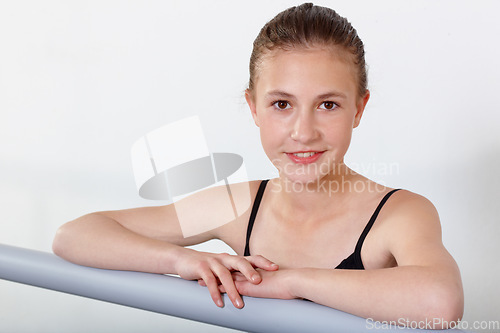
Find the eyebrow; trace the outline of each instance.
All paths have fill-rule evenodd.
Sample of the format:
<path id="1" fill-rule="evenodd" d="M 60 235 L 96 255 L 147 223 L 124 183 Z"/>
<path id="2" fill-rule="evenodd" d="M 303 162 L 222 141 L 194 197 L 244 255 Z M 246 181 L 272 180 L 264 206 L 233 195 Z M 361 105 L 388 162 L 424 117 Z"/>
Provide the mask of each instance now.
<path id="1" fill-rule="evenodd" d="M 296 97 L 294 95 L 281 90 L 273 90 L 266 93 L 266 97 L 281 97 L 287 99 L 292 99 Z M 326 99 L 332 97 L 347 98 L 347 96 L 343 93 L 335 91 L 331 91 L 317 96 L 316 98 L 319 99 Z"/>

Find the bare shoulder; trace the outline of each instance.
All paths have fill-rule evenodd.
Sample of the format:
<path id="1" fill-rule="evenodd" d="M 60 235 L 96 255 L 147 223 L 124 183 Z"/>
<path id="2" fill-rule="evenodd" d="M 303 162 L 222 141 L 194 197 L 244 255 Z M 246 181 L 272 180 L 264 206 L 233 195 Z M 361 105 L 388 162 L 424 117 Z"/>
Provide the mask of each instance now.
<path id="1" fill-rule="evenodd" d="M 423 196 L 406 190 L 399 190 L 393 194 L 384 207 L 380 215 L 380 230 L 379 234 L 383 238 L 388 250 L 394 257 L 399 265 L 424 264 L 439 260 L 448 260 L 451 258 L 442 243 L 441 234 L 441 226 L 438 213 L 432 202 Z"/>
<path id="2" fill-rule="evenodd" d="M 398 190 L 390 198 L 384 208 L 384 223 L 397 230 L 409 228 L 419 228 L 430 229 L 441 232 L 440 224 L 438 212 L 432 202 L 423 196 L 407 190 Z"/>

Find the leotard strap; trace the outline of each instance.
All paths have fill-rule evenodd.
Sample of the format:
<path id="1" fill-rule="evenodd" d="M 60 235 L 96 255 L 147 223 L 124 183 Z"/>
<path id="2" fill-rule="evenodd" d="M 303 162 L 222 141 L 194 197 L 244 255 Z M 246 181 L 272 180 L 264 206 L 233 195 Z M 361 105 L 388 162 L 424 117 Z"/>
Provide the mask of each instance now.
<path id="1" fill-rule="evenodd" d="M 261 202 L 264 191 L 269 180 L 269 179 L 262 181 L 259 187 L 257 194 L 255 198 L 250 217 L 247 229 L 246 239 L 246 243 L 245 247 L 244 256 L 250 256 L 249 242 L 257 213 Z"/>
<path id="2" fill-rule="evenodd" d="M 400 189 L 394 189 L 386 194 L 381 201 L 372 215 L 369 221 L 365 227 L 357 242 L 354 252 L 348 257 L 341 262 L 335 269 L 365 269 L 361 259 L 361 249 L 365 239 L 367 235 L 371 229 L 375 221 L 378 216 L 380 211 L 386 202 L 392 194 Z"/>

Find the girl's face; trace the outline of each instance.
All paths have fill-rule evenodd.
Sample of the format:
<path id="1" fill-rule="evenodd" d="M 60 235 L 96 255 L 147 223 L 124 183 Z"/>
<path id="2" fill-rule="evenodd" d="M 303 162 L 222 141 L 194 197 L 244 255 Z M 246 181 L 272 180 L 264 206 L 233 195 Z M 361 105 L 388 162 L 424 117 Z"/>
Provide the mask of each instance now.
<path id="1" fill-rule="evenodd" d="M 356 70 L 348 56 L 320 48 L 287 51 L 276 50 L 265 55 L 257 73 L 258 77 L 252 92 L 247 91 L 246 98 L 256 124 L 260 129 L 261 139 L 264 150 L 271 161 L 279 170 L 281 176 L 293 182 L 307 183 L 333 177 L 341 164 L 350 143 L 352 131 L 359 123 L 369 95 L 358 97 L 357 88 Z"/>

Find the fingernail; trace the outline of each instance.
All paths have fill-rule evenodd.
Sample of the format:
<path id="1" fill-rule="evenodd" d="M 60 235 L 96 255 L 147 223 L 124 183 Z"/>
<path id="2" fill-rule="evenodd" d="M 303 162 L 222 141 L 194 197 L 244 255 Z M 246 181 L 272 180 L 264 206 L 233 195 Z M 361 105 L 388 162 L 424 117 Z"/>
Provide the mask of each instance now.
<path id="1" fill-rule="evenodd" d="M 237 307 L 241 308 L 243 305 L 242 301 L 237 299 L 235 302 L 237 306 Z"/>
<path id="2" fill-rule="evenodd" d="M 217 302 L 217 306 L 222 307 L 223 307 L 224 304 L 223 304 L 222 300 L 218 300 Z"/>
<path id="3" fill-rule="evenodd" d="M 260 277 L 259 275 L 255 274 L 251 276 L 251 278 L 253 282 L 255 282 L 259 281 Z"/>

